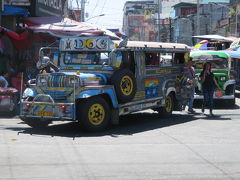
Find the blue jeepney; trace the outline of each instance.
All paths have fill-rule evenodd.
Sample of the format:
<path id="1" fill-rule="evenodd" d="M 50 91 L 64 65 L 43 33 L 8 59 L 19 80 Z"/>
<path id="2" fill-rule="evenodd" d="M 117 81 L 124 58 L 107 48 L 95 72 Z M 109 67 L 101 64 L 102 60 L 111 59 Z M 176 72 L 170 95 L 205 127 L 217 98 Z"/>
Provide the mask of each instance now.
<path id="1" fill-rule="evenodd" d="M 150 42 L 126 41 L 114 41 L 105 36 L 98 37 L 81 37 L 61 38 L 59 48 L 54 50 L 48 63 L 44 61 L 47 59 L 42 51 L 40 54 L 39 67 L 44 67 L 50 64 L 56 66 L 60 70 L 53 72 L 45 72 L 38 74 L 36 80 L 30 82 L 28 87 L 23 93 L 21 101 L 21 109 L 20 118 L 33 128 L 39 128 L 44 127 L 53 121 L 76 121 L 81 123 L 87 130 L 94 131 L 103 130 L 110 124 L 119 124 L 119 115 L 125 115 L 130 113 L 147 109 L 153 109 L 165 115 L 170 115 L 173 110 L 181 110 L 181 103 L 184 101 L 182 83 L 185 77 L 185 69 L 189 56 L 190 49 L 186 44 Z"/>

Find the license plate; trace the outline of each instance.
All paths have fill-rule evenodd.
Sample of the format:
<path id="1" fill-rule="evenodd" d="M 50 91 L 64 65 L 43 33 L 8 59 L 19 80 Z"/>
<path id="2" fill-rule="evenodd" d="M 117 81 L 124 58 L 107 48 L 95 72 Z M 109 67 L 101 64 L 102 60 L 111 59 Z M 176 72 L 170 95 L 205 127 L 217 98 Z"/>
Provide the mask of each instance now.
<path id="1" fill-rule="evenodd" d="M 53 112 L 39 112 L 38 111 L 37 116 L 53 116 Z"/>

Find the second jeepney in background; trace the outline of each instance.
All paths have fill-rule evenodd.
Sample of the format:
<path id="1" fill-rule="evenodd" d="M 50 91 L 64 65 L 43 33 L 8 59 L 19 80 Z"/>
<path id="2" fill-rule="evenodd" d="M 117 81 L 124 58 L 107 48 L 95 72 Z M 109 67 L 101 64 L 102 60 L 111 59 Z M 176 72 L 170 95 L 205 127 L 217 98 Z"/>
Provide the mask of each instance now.
<path id="1" fill-rule="evenodd" d="M 235 94 L 236 82 L 234 78 L 234 76 L 235 72 L 232 70 L 231 65 L 231 58 L 227 53 L 219 51 L 192 51 L 190 55 L 190 58 L 194 61 L 196 70 L 196 75 L 198 78 L 200 74 L 203 69 L 203 67 L 204 63 L 209 62 L 211 63 L 212 67 L 212 71 L 218 84 L 223 92 L 223 96 L 219 98 L 217 98 L 214 94 L 214 99 L 218 99 L 225 100 L 226 105 L 231 107 L 235 105 Z M 197 86 L 194 99 L 198 100 L 199 99 L 203 99 L 201 82 L 199 77 L 199 79 L 198 86 Z"/>
<path id="2" fill-rule="evenodd" d="M 119 116 L 147 109 L 152 109 L 167 115 L 171 114 L 173 110 L 181 110 L 181 102 L 185 100 L 182 96 L 182 82 L 185 76 L 184 71 L 185 63 L 188 61 L 190 49 L 187 45 L 172 43 L 145 42 L 129 41 L 113 41 L 105 36 L 99 37 L 87 37 L 65 38 L 61 39 L 59 49 L 53 53 L 52 62 L 46 62 L 47 57 L 40 58 L 39 67 L 45 67 L 49 65 L 57 66 L 59 70 L 50 73 L 40 74 L 37 77 L 35 83 L 30 83 L 28 88 L 24 91 L 21 103 L 21 111 L 20 118 L 32 127 L 37 128 L 46 126 L 53 121 L 79 121 L 87 130 L 94 131 L 103 130 L 110 124 L 118 124 Z M 45 53 L 40 52 L 41 56 Z"/>

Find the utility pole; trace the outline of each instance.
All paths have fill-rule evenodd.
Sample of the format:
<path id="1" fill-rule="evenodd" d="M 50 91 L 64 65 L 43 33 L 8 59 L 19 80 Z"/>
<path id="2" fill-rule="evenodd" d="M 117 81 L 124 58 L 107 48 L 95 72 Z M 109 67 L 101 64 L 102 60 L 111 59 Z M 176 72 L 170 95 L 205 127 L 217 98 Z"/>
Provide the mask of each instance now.
<path id="1" fill-rule="evenodd" d="M 2 25 L 2 13 L 4 10 L 4 1 L 2 0 L 0 0 L 0 25 Z"/>
<path id="2" fill-rule="evenodd" d="M 162 0 L 158 0 L 157 2 L 158 10 L 158 39 L 159 43 L 161 40 L 160 33 L 161 35 L 160 31 L 161 25 L 160 21 L 161 23 L 160 18 L 160 16 L 162 4 Z"/>
<path id="3" fill-rule="evenodd" d="M 200 35 L 200 0 L 197 0 L 197 35 Z"/>
<path id="4" fill-rule="evenodd" d="M 85 20 L 85 0 L 81 0 L 81 22 L 84 22 Z"/>
<path id="5" fill-rule="evenodd" d="M 238 9 L 238 5 L 236 5 L 235 16 L 235 22 L 236 20 L 235 29 L 235 36 L 238 37 L 238 12 L 239 14 Z"/>

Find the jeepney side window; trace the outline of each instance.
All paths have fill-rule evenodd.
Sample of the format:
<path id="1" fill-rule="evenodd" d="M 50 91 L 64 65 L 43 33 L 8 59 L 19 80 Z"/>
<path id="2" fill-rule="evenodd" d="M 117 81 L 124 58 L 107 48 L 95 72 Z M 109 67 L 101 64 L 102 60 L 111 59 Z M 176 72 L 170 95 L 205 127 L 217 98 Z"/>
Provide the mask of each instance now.
<path id="1" fill-rule="evenodd" d="M 145 55 L 145 65 L 148 67 L 159 67 L 160 57 L 160 53 L 154 52 L 146 52 Z"/>
<path id="2" fill-rule="evenodd" d="M 174 57 L 173 63 L 176 64 L 184 64 L 185 62 L 185 57 L 184 53 L 176 53 L 175 52 Z"/>
<path id="3" fill-rule="evenodd" d="M 161 53 L 160 56 L 160 65 L 164 67 L 167 66 L 172 66 L 173 57 L 173 53 Z"/>

